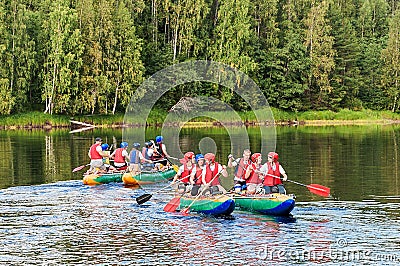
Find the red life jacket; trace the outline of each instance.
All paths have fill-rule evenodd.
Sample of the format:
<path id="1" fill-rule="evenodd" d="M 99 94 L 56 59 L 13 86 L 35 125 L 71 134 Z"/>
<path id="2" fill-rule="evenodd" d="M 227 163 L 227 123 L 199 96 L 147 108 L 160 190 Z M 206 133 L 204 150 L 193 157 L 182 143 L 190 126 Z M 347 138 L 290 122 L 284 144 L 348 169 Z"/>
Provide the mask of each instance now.
<path id="1" fill-rule="evenodd" d="M 188 169 L 186 164 L 184 164 L 184 170 L 181 175 L 180 178 L 179 178 L 181 182 L 185 183 L 189 183 L 189 176 L 190 178 L 191 171 L 193 168 L 189 170 L 190 169 Z"/>
<path id="2" fill-rule="evenodd" d="M 91 160 L 100 159 L 104 158 L 100 155 L 100 153 L 95 149 L 99 146 L 101 145 L 99 144 L 93 144 L 90 148 L 90 156 Z"/>
<path id="3" fill-rule="evenodd" d="M 122 155 L 122 153 L 124 149 L 125 148 L 118 148 L 117 150 L 116 148 L 115 154 L 114 163 L 125 163 L 125 159 Z"/>
<path id="4" fill-rule="evenodd" d="M 194 181 L 196 185 L 201 185 L 202 183 L 202 175 L 203 169 L 201 168 L 197 165 L 196 166 L 196 171 L 194 177 Z"/>
<path id="5" fill-rule="evenodd" d="M 245 173 L 250 161 L 249 159 L 246 164 L 245 162 L 244 164 L 244 160 L 245 159 L 241 158 L 237 166 L 236 166 L 234 174 L 237 178 L 245 180 L 244 179 Z"/>
<path id="6" fill-rule="evenodd" d="M 259 170 L 260 167 L 258 167 L 254 164 L 251 164 L 250 166 L 252 170 L 252 171 L 249 177 L 246 181 L 246 184 L 259 184 L 261 183 L 261 179 L 259 177 L 259 173 L 255 171 Z"/>
<path id="7" fill-rule="evenodd" d="M 275 162 L 276 169 L 274 170 L 273 171 L 272 166 L 268 161 L 267 163 L 268 167 L 268 171 L 267 174 L 270 174 L 265 176 L 263 184 L 265 186 L 272 186 L 282 184 L 281 180 L 280 179 L 279 162 Z M 276 176 L 277 177 L 269 176 L 272 175 Z"/>
<path id="8" fill-rule="evenodd" d="M 214 165 L 215 166 L 213 171 L 211 171 L 210 166 L 211 165 L 207 165 L 206 168 L 205 180 L 207 184 L 211 182 L 210 186 L 220 185 L 219 179 L 218 177 L 214 177 L 218 174 L 218 164 L 216 161 Z M 212 183 L 211 181 L 212 179 Z"/>

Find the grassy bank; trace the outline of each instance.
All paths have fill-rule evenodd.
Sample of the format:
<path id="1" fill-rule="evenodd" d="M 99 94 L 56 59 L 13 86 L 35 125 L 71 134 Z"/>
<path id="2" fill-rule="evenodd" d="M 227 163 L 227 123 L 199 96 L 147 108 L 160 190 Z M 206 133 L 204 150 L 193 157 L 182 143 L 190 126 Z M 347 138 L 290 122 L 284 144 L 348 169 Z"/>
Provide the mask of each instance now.
<path id="1" fill-rule="evenodd" d="M 280 124 L 294 124 L 317 125 L 365 124 L 373 124 L 396 123 L 400 122 L 400 114 L 394 113 L 387 111 L 374 111 L 370 110 L 354 111 L 344 109 L 337 112 L 329 111 L 288 112 L 272 108 L 275 123 Z M 35 128 L 46 128 L 44 129 L 67 127 L 71 126 L 70 120 L 78 121 L 102 127 L 120 126 L 123 124 L 124 114 L 106 115 L 83 115 L 79 116 L 57 115 L 51 115 L 40 112 L 31 112 L 29 113 L 0 116 L 0 128 L 4 129 Z M 238 112 L 236 113 L 217 114 L 223 119 L 215 119 L 203 116 L 192 119 L 187 124 L 191 126 L 205 126 L 218 125 L 218 121 L 234 124 L 238 122 L 238 117 L 247 124 L 252 124 L 256 122 L 255 116 L 253 112 Z M 166 117 L 168 117 L 168 112 L 156 109 L 151 112 L 147 120 L 148 125 L 162 125 Z M 179 121 L 187 121 L 184 116 L 178 116 Z M 216 113 L 210 113 L 212 117 L 216 117 Z"/>

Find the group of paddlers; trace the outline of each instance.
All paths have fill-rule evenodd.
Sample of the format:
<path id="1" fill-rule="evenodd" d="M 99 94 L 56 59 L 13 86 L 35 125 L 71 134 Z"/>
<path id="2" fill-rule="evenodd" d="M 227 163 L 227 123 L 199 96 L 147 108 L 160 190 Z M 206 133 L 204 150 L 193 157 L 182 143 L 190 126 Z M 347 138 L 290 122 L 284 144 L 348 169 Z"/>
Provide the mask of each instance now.
<path id="1" fill-rule="evenodd" d="M 284 169 L 279 163 L 279 155 L 274 152 L 268 152 L 268 161 L 262 165 L 262 157 L 261 153 L 257 153 L 251 154 L 250 149 L 244 150 L 242 158 L 234 159 L 232 155 L 228 155 L 228 167 L 235 168 L 234 175 L 234 187 L 232 188 L 236 193 L 247 194 L 264 194 L 277 193 L 286 194 L 282 181 L 287 181 L 287 176 Z M 193 152 L 187 152 L 180 161 L 182 164 L 172 182 L 177 184 L 177 189 L 178 193 L 190 193 L 194 196 L 201 192 L 205 194 L 226 193 L 226 190 L 220 185 L 219 176 L 228 177 L 225 165 L 222 165 L 215 161 L 215 154 L 209 153 L 204 155 L 200 154 L 195 155 Z"/>
<path id="2" fill-rule="evenodd" d="M 153 140 L 146 142 L 142 150 L 140 143 L 133 143 L 132 148 L 128 154 L 128 142 L 121 142 L 120 147 L 110 153 L 108 144 L 104 143 L 100 137 L 96 138 L 94 143 L 90 148 L 88 154 L 91 160 L 89 171 L 85 174 L 98 173 L 104 173 L 116 171 L 129 171 L 133 175 L 139 174 L 142 170 L 151 171 L 158 171 L 170 168 L 168 157 L 170 157 L 163 142 L 163 136 L 158 136 Z M 235 168 L 234 173 L 234 187 L 231 189 L 238 193 L 249 194 L 264 193 L 262 194 L 278 193 L 285 194 L 286 192 L 282 182 L 288 179 L 284 169 L 279 163 L 279 155 L 274 152 L 268 152 L 268 161 L 262 164 L 262 153 L 257 153 L 251 154 L 250 149 L 245 149 L 241 158 L 236 159 L 231 155 L 228 156 L 228 167 Z M 226 166 L 215 161 L 215 154 L 211 153 L 194 155 L 194 152 L 186 152 L 184 156 L 180 161 L 182 165 L 179 168 L 172 182 L 176 185 L 179 193 L 189 193 L 194 196 L 200 193 L 226 193 L 226 190 L 221 186 L 219 176 L 228 177 Z M 110 164 L 110 160 L 113 160 L 113 165 Z"/>
<path id="3" fill-rule="evenodd" d="M 169 156 L 163 143 L 163 136 L 156 136 L 155 141 L 151 140 L 145 143 L 145 146 L 141 149 L 140 143 L 133 143 L 131 150 L 128 152 L 129 143 L 125 142 L 121 142 L 120 147 L 116 149 L 110 154 L 110 147 L 107 143 L 103 143 L 102 139 L 98 136 L 95 140 L 95 143 L 91 146 L 88 152 L 88 155 L 91 160 L 90 164 L 90 168 L 86 174 L 97 173 L 104 173 L 118 171 L 128 171 L 135 175 L 139 173 L 143 170 L 149 171 L 158 170 L 163 170 L 169 167 L 169 163 L 167 159 Z M 112 159 L 113 161 L 113 165 L 109 164 Z"/>

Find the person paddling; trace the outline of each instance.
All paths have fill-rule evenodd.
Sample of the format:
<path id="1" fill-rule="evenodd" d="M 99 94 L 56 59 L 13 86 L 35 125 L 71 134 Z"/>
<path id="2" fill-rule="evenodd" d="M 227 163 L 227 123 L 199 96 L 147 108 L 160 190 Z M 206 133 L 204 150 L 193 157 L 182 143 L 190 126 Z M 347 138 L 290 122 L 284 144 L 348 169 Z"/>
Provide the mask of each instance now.
<path id="1" fill-rule="evenodd" d="M 162 165 L 166 166 L 168 164 L 168 160 L 162 160 L 165 158 L 171 157 L 170 156 L 167 152 L 165 144 L 163 142 L 163 136 L 157 136 L 155 140 L 154 149 L 152 159 L 154 161 L 159 161 Z"/>
<path id="2" fill-rule="evenodd" d="M 193 152 L 189 152 L 185 153 L 184 158 L 180 159 L 180 161 L 182 164 L 179 168 L 179 169 L 172 182 L 173 185 L 179 178 L 179 183 L 177 187 L 178 189 L 178 193 L 181 194 L 185 192 L 187 188 L 190 183 L 190 178 L 192 170 L 194 166 L 192 162 L 192 158 L 194 157 L 194 153 Z"/>
<path id="3" fill-rule="evenodd" d="M 114 158 L 114 166 L 115 166 L 117 170 L 126 170 L 127 166 L 128 166 L 127 162 L 129 162 L 129 155 L 127 151 L 128 145 L 128 143 L 126 142 L 121 142 L 120 147 L 121 148 L 117 148 L 110 156 L 110 158 Z"/>
<path id="4" fill-rule="evenodd" d="M 260 171 L 265 175 L 263 183 L 263 186 L 266 194 L 275 193 L 286 194 L 286 191 L 282 183 L 282 180 L 285 181 L 287 180 L 287 176 L 285 171 L 278 161 L 279 157 L 278 153 L 270 152 L 268 155 L 268 161 L 261 167 Z M 281 175 L 283 178 L 281 179 Z"/>
<path id="5" fill-rule="evenodd" d="M 144 147 L 142 149 L 142 154 L 145 161 L 142 165 L 143 170 L 148 171 L 150 171 L 154 169 L 155 168 L 155 164 L 152 162 L 153 150 L 154 152 L 153 145 L 154 145 L 153 141 L 149 141 L 144 143 Z"/>
<path id="6" fill-rule="evenodd" d="M 235 167 L 234 174 L 234 185 L 235 191 L 239 193 L 239 192 L 246 189 L 246 184 L 245 175 L 247 167 L 251 164 L 251 160 L 250 159 L 251 153 L 250 149 L 245 149 L 243 152 L 243 156 L 242 158 L 238 158 L 235 160 L 231 154 L 228 157 L 228 167 Z"/>
<path id="7" fill-rule="evenodd" d="M 106 167 L 103 162 L 103 157 L 109 157 L 109 155 L 104 152 L 103 151 L 101 146 L 102 142 L 102 140 L 99 136 L 95 139 L 95 143 L 89 148 L 88 155 L 91 160 L 90 163 L 90 168 L 87 173 L 96 173 L 98 168 L 101 171 L 106 171 Z"/>
<path id="8" fill-rule="evenodd" d="M 260 171 L 262 161 L 262 157 L 261 153 L 254 153 L 251 157 L 252 162 L 245 172 L 245 177 L 247 189 L 247 193 L 250 194 L 255 194 L 257 191 L 262 190 L 262 181 L 259 169 Z"/>
<path id="9" fill-rule="evenodd" d="M 190 183 L 192 186 L 191 195 L 194 196 L 198 195 L 199 190 L 202 184 L 202 177 L 203 171 L 205 168 L 205 159 L 203 155 L 204 154 L 197 154 L 195 157 L 195 161 L 196 163 L 193 168 L 191 174 L 190 179 Z"/>
<path id="10" fill-rule="evenodd" d="M 130 161 L 129 170 L 133 176 L 134 175 L 139 174 L 141 171 L 140 164 L 142 161 L 151 163 L 153 161 L 144 158 L 140 150 L 140 144 L 138 143 L 134 143 L 129 155 Z"/>
<path id="11" fill-rule="evenodd" d="M 112 166 L 110 164 L 110 158 L 108 158 L 112 156 L 110 156 L 109 145 L 106 143 L 101 144 L 102 150 L 105 154 L 109 155 L 109 157 L 103 157 L 103 163 L 106 168 L 106 169 L 104 172 L 108 173 L 106 172 L 117 170 Z"/>
<path id="12" fill-rule="evenodd" d="M 219 180 L 219 176 L 221 173 L 223 177 L 228 177 L 228 174 L 226 170 L 226 166 L 225 165 L 221 165 L 217 162 L 215 160 L 215 154 L 211 153 L 207 153 L 204 157 L 206 160 L 206 166 L 203 171 L 202 176 L 202 185 L 205 186 L 208 184 L 210 185 L 210 188 L 205 190 L 206 193 L 209 189 L 211 194 L 215 191 L 213 190 L 221 191 L 222 193 L 226 193 L 226 191 L 221 185 Z"/>

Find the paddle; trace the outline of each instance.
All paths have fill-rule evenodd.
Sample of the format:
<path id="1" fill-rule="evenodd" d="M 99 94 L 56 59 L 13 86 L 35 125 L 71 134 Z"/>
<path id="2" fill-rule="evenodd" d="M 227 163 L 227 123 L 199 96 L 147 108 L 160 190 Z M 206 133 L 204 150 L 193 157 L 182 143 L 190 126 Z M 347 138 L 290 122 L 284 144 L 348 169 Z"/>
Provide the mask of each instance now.
<path id="1" fill-rule="evenodd" d="M 177 208 L 178 208 L 180 204 L 180 200 L 181 198 L 185 193 L 184 191 L 179 197 L 175 197 L 168 202 L 163 208 L 165 212 L 175 212 Z"/>
<path id="2" fill-rule="evenodd" d="M 81 170 L 86 167 L 90 165 L 91 164 L 85 164 L 87 165 L 82 165 L 77 167 L 72 170 L 72 172 L 76 172 Z"/>
<path id="3" fill-rule="evenodd" d="M 286 181 L 299 185 L 306 187 L 311 193 L 324 197 L 329 197 L 330 195 L 330 188 L 317 184 L 313 184 L 307 185 L 291 180 L 287 179 Z M 279 179 L 281 178 L 274 175 L 268 174 L 264 174 L 270 176 L 271 176 L 275 178 L 279 178 Z"/>
<path id="4" fill-rule="evenodd" d="M 217 176 L 219 176 L 219 175 L 224 169 L 223 167 L 222 170 L 217 173 L 211 180 L 210 182 L 205 185 L 203 190 L 199 192 L 197 196 L 195 198 L 189 205 L 189 206 L 181 210 L 181 213 L 186 214 L 188 214 L 191 206 L 199 199 L 205 189 L 207 189 Z"/>
<path id="5" fill-rule="evenodd" d="M 148 193 L 144 194 L 136 198 L 136 200 L 139 205 L 144 203 L 148 201 L 152 196 L 152 194 Z M 173 185 L 175 183 L 170 183 L 170 184 L 160 189 L 153 193 L 153 195 Z M 184 179 L 185 177 L 182 178 L 177 180 L 178 181 L 180 181 Z"/>
<path id="6" fill-rule="evenodd" d="M 179 166 L 176 166 L 178 165 L 172 163 L 168 158 L 169 157 L 165 157 L 167 161 L 171 164 L 175 172 L 178 172 L 179 168 Z"/>

